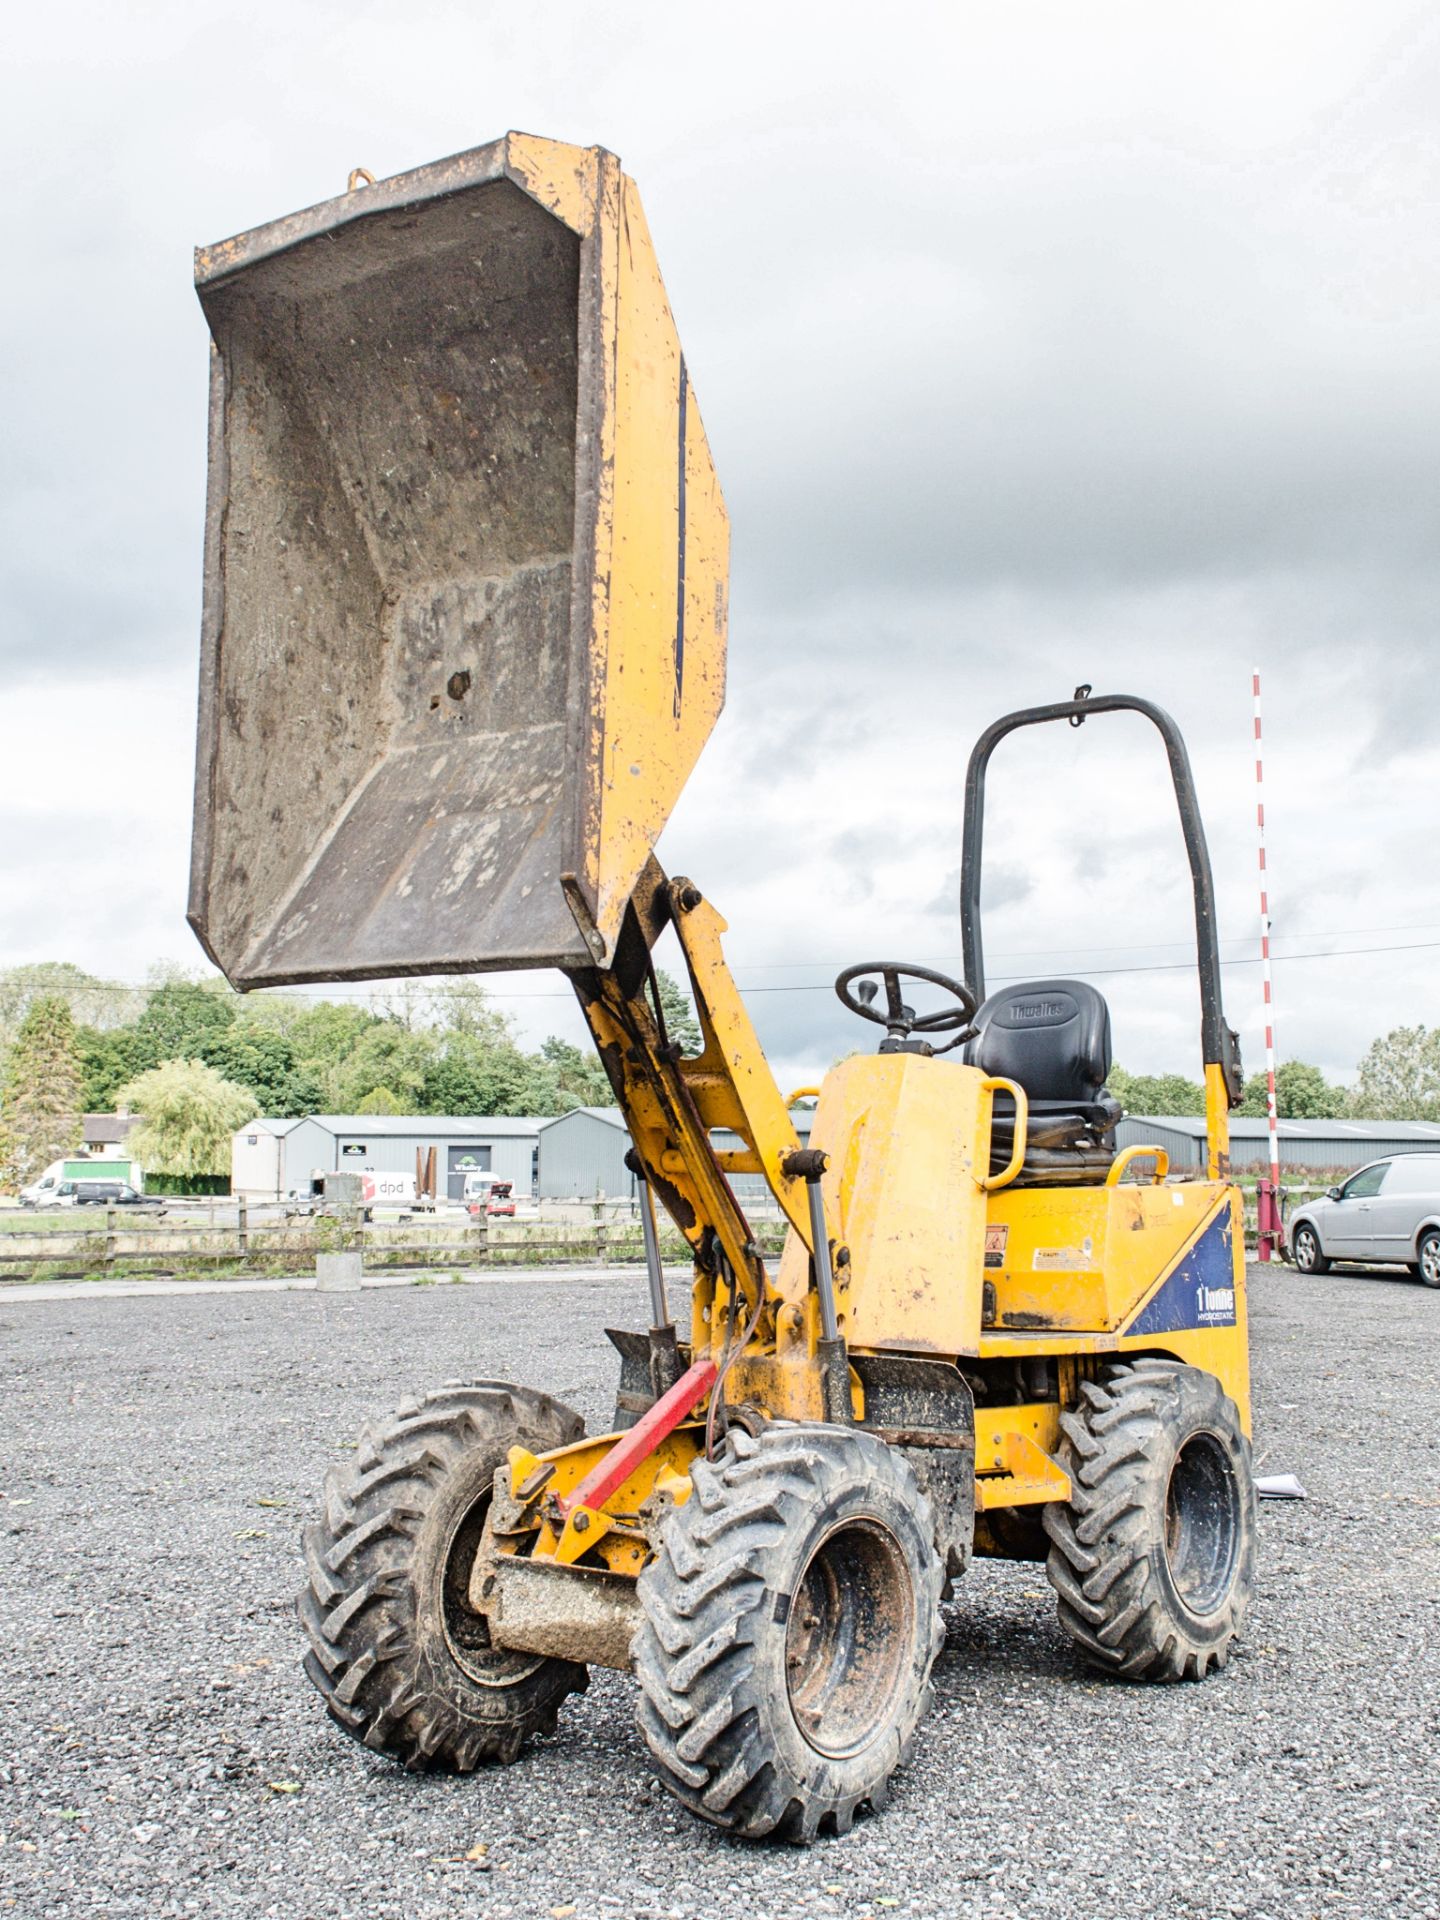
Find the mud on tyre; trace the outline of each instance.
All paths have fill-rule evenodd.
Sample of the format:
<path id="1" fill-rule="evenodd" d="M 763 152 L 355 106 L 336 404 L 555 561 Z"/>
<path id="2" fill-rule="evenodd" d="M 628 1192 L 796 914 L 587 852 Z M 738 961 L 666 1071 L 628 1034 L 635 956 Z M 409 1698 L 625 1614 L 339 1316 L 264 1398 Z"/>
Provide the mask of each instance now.
<path id="1" fill-rule="evenodd" d="M 861 1806 L 883 1807 L 892 1773 L 904 1760 L 931 1695 L 929 1675 L 943 1636 L 939 1605 L 943 1573 L 930 1509 L 902 1455 L 870 1436 L 842 1428 L 776 1422 L 756 1436 L 736 1430 L 716 1463 L 695 1463 L 691 1498 L 668 1517 L 657 1553 L 638 1581 L 644 1619 L 633 1646 L 640 1728 L 665 1785 L 691 1812 L 738 1835 L 810 1842 L 823 1824 L 845 1833 Z"/>
<path id="2" fill-rule="evenodd" d="M 1090 1665 L 1124 1677 L 1163 1681 L 1200 1678 L 1225 1665 L 1249 1608 L 1254 1580 L 1256 1525 L 1250 1450 L 1235 1406 L 1212 1374 L 1165 1359 L 1143 1358 L 1110 1366 L 1100 1380 L 1083 1383 L 1083 1405 L 1062 1415 L 1062 1459 L 1072 1481 L 1071 1500 L 1045 1508 L 1044 1525 L 1051 1542 L 1047 1566 L 1062 1626 Z"/>
<path id="3" fill-rule="evenodd" d="M 333 1719 L 355 1739 L 410 1766 L 470 1771 L 483 1761 L 513 1762 L 531 1733 L 552 1728 L 562 1700 L 588 1683 L 584 1666 L 491 1647 L 484 1619 L 468 1607 L 469 1575 L 489 1504 L 493 1476 L 514 1444 L 539 1453 L 581 1438 L 584 1423 L 573 1411 L 545 1395 L 497 1382 L 454 1383 L 401 1407 L 390 1421 L 363 1431 L 353 1462 L 326 1475 L 324 1515 L 303 1535 L 308 1578 L 296 1606 L 310 1645 L 303 1664 Z"/>

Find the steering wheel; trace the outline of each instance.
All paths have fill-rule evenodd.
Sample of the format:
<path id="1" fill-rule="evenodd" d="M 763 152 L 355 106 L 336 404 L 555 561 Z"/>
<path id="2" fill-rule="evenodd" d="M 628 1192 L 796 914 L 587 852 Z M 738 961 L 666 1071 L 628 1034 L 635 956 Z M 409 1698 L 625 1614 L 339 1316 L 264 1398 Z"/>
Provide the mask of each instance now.
<path id="1" fill-rule="evenodd" d="M 896 963 L 863 963 L 844 970 L 835 981 L 835 992 L 847 1009 L 864 1019 L 887 1027 L 887 1040 L 902 1044 L 912 1034 L 923 1035 L 954 1032 L 954 1037 L 942 1046 L 927 1049 L 933 1053 L 942 1053 L 972 1037 L 974 1030 L 972 1022 L 978 1005 L 975 995 L 962 983 L 927 968 Z M 904 1002 L 900 982 L 908 977 L 942 988 L 959 1004 L 920 1017 Z M 866 981 L 852 994 L 850 984 L 866 975 L 880 975 L 886 990 L 886 1010 L 882 1013 L 874 1005 L 879 989 L 873 982 Z"/>

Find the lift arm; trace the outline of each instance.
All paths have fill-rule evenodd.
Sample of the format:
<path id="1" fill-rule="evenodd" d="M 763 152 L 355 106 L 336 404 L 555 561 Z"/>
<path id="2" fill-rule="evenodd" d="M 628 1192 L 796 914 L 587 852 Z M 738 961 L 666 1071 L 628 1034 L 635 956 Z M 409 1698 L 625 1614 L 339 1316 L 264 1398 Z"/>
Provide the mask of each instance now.
<path id="1" fill-rule="evenodd" d="M 570 977 L 648 1181 L 693 1249 L 697 1267 L 694 1344 L 699 1348 L 706 1311 L 716 1338 L 728 1304 L 727 1272 L 737 1276 L 748 1314 L 762 1313 L 768 1286 L 747 1218 L 728 1181 L 730 1172 L 763 1174 L 789 1220 L 809 1247 L 811 1230 L 804 1180 L 785 1173 L 784 1161 L 801 1143 L 722 952 L 723 919 L 687 879 L 668 880 L 652 857 L 633 892 L 610 967 L 570 970 Z M 676 927 L 704 1040 L 700 1054 L 686 1058 L 664 1030 L 650 949 L 667 924 Z M 723 1127 L 738 1134 L 745 1145 L 737 1152 L 717 1152 L 710 1133 Z M 588 934 L 584 897 L 567 876 L 566 892 L 583 934 Z"/>

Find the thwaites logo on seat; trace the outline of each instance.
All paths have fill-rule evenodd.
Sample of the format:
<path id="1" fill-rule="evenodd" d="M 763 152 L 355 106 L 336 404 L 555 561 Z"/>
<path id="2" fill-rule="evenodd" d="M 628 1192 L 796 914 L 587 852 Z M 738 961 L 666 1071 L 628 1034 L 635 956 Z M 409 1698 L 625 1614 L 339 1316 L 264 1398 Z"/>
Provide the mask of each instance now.
<path id="1" fill-rule="evenodd" d="M 1175 1269 L 1133 1322 L 1122 1331 L 1128 1336 L 1236 1325 L 1236 1309 L 1231 1218 L 1227 1207 L 1213 1220 L 1185 1252 Z"/>

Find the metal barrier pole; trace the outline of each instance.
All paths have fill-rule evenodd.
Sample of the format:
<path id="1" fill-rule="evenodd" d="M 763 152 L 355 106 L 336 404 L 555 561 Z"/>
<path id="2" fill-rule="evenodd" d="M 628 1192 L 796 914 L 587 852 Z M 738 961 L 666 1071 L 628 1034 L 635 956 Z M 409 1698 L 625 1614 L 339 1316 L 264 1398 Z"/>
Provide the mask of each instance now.
<path id="1" fill-rule="evenodd" d="M 640 1178 L 638 1185 L 641 1220 L 650 1297 L 652 1328 L 659 1329 L 669 1326 L 671 1321 L 665 1289 L 652 1192 L 648 1181 Z"/>

